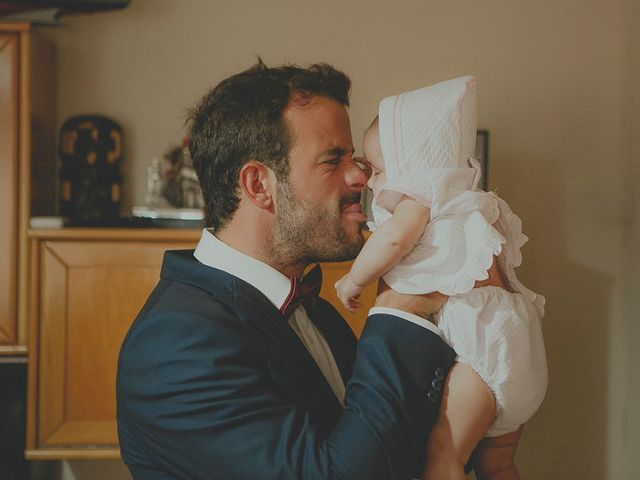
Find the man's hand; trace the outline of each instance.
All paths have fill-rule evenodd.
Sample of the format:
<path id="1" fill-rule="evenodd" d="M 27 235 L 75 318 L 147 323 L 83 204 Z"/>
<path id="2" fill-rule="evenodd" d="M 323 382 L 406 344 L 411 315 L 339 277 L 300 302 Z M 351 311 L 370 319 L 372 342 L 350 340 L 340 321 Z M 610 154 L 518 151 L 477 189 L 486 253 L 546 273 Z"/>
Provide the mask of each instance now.
<path id="1" fill-rule="evenodd" d="M 392 289 L 380 278 L 377 297 L 374 306 L 381 307 L 393 308 L 414 314 L 426 319 L 431 315 L 438 312 L 449 297 L 438 292 L 420 295 L 399 294 Z"/>

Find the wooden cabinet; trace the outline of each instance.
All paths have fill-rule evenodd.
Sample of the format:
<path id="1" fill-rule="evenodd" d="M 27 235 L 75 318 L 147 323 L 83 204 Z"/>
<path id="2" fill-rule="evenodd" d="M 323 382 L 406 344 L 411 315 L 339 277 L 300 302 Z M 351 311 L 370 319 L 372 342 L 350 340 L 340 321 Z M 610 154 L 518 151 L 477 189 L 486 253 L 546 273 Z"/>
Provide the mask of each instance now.
<path id="1" fill-rule="evenodd" d="M 338 263 L 322 263 L 323 283 L 320 296 L 332 304 L 341 314 L 349 324 L 355 334 L 359 337 L 365 323 L 369 308 L 375 303 L 377 284 L 370 284 L 362 293 L 360 300 L 365 306 L 354 313 L 350 312 L 343 307 L 337 296 L 334 286 L 335 282 L 344 276 L 350 269 L 352 262 L 342 262 Z"/>
<path id="2" fill-rule="evenodd" d="M 28 458 L 118 458 L 118 445 L 115 418 L 115 375 L 118 352 L 126 331 L 158 280 L 163 254 L 166 249 L 194 248 L 200 232 L 159 230 L 94 230 L 64 229 L 56 231 L 32 232 L 31 257 L 34 273 L 31 292 L 32 311 L 29 377 L 27 451 Z"/>
<path id="3" fill-rule="evenodd" d="M 53 91 L 53 49 L 27 25 L 17 24 L 0 24 L 0 246 L 0 351 L 0 355 L 25 354 L 27 341 L 26 324 L 26 300 L 27 268 L 26 233 L 29 216 L 33 213 L 37 214 L 52 213 L 55 170 Z"/>
<path id="4" fill-rule="evenodd" d="M 119 458 L 115 415 L 115 376 L 118 352 L 126 331 L 158 280 L 163 253 L 167 249 L 195 248 L 200 231 L 160 230 L 118 230 L 62 229 L 31 232 L 31 256 L 29 373 L 27 429 L 27 457 L 33 459 L 92 459 Z M 337 300 L 333 285 L 349 268 L 349 262 L 322 265 L 324 280 L 321 295 L 342 311 L 356 333 L 360 333 L 366 317 L 366 308 L 354 315 L 345 311 Z M 363 302 L 372 305 L 375 293 L 372 285 L 365 291 Z"/>

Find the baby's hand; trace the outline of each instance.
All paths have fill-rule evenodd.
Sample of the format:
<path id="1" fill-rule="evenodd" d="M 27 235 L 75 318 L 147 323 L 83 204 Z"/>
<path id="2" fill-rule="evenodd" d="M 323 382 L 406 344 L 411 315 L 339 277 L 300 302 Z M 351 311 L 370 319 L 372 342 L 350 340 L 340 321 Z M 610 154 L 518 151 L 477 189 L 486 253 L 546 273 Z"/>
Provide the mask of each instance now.
<path id="1" fill-rule="evenodd" d="M 361 308 L 362 304 L 357 300 L 365 288 L 353 283 L 348 274 L 335 283 L 335 287 L 339 299 L 347 310 L 353 313 L 357 308 Z"/>

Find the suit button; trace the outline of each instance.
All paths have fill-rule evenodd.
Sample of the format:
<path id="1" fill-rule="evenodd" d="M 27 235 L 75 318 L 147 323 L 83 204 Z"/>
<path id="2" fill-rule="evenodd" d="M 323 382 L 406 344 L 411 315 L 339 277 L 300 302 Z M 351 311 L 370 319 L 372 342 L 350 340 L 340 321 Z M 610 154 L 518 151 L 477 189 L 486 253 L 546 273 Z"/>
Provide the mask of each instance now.
<path id="1" fill-rule="evenodd" d="M 438 400 L 438 396 L 439 397 L 437 392 L 433 390 L 432 390 L 428 392 L 427 396 L 430 401 L 435 402 Z"/>
<path id="2" fill-rule="evenodd" d="M 438 378 L 437 378 L 432 381 L 432 385 L 433 389 L 437 392 L 439 392 L 442 390 L 443 384 L 442 380 Z"/>
<path id="3" fill-rule="evenodd" d="M 445 376 L 445 373 L 443 369 L 439 367 L 439 368 L 436 369 L 435 374 L 435 375 L 438 379 L 443 380 Z"/>

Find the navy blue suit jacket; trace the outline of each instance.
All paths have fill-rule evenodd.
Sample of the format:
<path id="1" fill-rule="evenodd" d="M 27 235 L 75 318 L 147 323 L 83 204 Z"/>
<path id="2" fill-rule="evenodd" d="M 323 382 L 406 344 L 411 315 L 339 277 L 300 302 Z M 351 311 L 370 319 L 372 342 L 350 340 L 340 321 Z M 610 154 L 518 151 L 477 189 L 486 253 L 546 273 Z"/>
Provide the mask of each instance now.
<path id="1" fill-rule="evenodd" d="M 309 314 L 327 340 L 346 385 L 345 408 L 340 405 L 317 365 L 282 315 L 256 288 L 231 275 L 199 263 L 190 251 L 166 252 L 159 283 L 129 330 L 121 348 L 117 376 L 117 418 L 122 457 L 136 479 L 221 479 L 225 480 L 308 479 L 407 479 L 420 470 L 427 434 L 437 415 L 442 378 L 453 364 L 455 354 L 440 337 L 426 329 L 391 315 L 372 315 L 368 319 L 359 343 L 335 308 L 320 299 Z"/>

